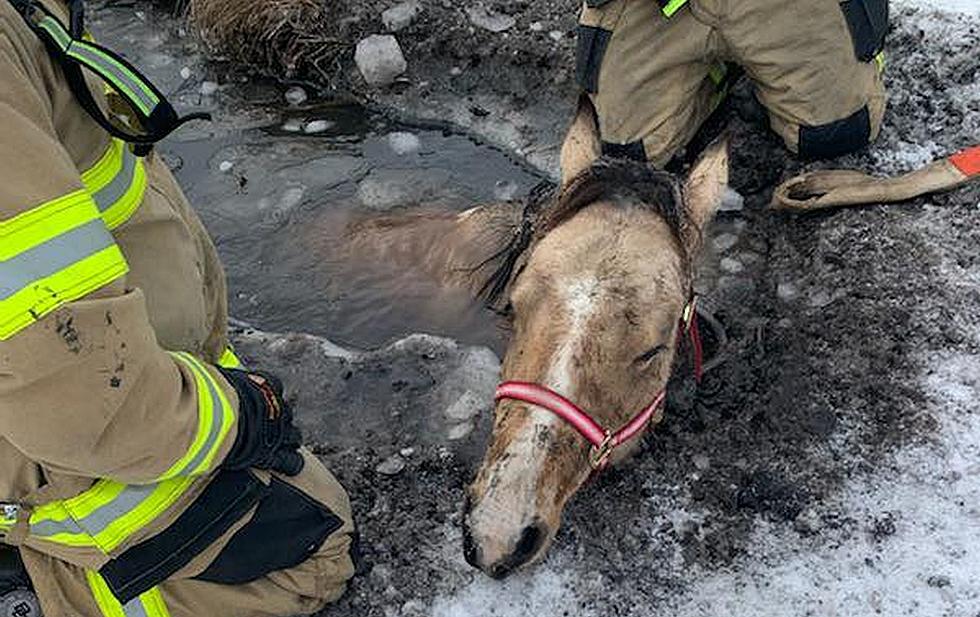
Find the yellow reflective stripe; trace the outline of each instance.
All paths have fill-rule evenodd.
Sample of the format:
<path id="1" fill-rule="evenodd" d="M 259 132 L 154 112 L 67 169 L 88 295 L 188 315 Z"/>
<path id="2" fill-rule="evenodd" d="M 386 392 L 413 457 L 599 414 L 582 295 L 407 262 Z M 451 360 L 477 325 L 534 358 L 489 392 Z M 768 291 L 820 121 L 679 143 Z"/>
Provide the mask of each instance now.
<path id="1" fill-rule="evenodd" d="M 77 300 L 105 286 L 128 272 L 128 265 L 118 246 L 112 245 L 76 262 L 54 274 L 36 280 L 30 285 L 0 301 L 0 341 L 7 339 L 64 304 Z"/>
<path id="2" fill-rule="evenodd" d="M 182 475 L 197 475 L 209 472 L 216 455 L 235 422 L 235 413 L 221 386 L 202 363 L 190 354 L 182 352 L 172 352 L 172 356 L 186 367 L 194 378 L 198 402 L 198 430 L 186 453 L 161 477 L 166 478 Z"/>
<path id="3" fill-rule="evenodd" d="M 81 178 L 86 187 L 95 200 L 108 229 L 115 229 L 129 219 L 142 202 L 146 187 L 146 175 L 143 160 L 133 154 L 123 140 L 113 139 L 103 155 L 91 168 L 82 173 Z"/>
<path id="4" fill-rule="evenodd" d="M 721 86 L 727 74 L 727 66 L 723 63 L 718 63 L 711 66 L 708 71 L 708 74 L 713 83 L 717 86 Z"/>
<path id="5" fill-rule="evenodd" d="M 217 364 L 222 368 L 231 369 L 240 368 L 243 366 L 241 361 L 235 353 L 231 345 L 229 345 L 218 360 Z"/>
<path id="6" fill-rule="evenodd" d="M 82 225 L 99 217 L 99 212 L 93 200 L 86 190 L 79 189 L 38 206 L 7 220 L 0 221 L 0 261 L 5 261 L 27 250 L 45 242 L 69 230 Z"/>
<path id="7" fill-rule="evenodd" d="M 103 617 L 171 617 L 158 587 L 146 592 L 124 605 L 117 600 L 102 577 L 96 571 L 86 570 L 86 578 L 95 601 Z"/>
<path id="8" fill-rule="evenodd" d="M 661 10 L 666 17 L 671 17 L 686 4 L 688 0 L 671 0 L 664 5 L 663 4 Z"/>
<path id="9" fill-rule="evenodd" d="M 874 56 L 874 60 L 876 64 L 879 73 L 884 72 L 886 63 L 885 60 L 885 53 L 883 50 Z"/>
<path id="10" fill-rule="evenodd" d="M 73 498 L 42 505 L 34 510 L 30 519 L 31 534 L 36 538 L 63 545 L 79 547 L 96 547 L 106 553 L 113 550 L 172 506 L 191 485 L 195 479 L 187 477 L 174 479 L 150 485 L 127 485 L 109 480 L 100 480 L 90 489 Z"/>

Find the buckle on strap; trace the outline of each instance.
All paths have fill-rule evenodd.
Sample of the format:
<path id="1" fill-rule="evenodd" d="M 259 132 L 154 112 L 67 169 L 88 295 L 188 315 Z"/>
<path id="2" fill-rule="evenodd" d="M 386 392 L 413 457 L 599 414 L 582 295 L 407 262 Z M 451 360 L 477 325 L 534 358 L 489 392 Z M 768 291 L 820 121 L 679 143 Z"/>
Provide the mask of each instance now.
<path id="1" fill-rule="evenodd" d="M 615 447 L 615 435 L 607 430 L 606 435 L 603 441 L 599 444 L 592 447 L 589 454 L 589 463 L 593 470 L 598 471 L 605 467 L 611 454 Z"/>

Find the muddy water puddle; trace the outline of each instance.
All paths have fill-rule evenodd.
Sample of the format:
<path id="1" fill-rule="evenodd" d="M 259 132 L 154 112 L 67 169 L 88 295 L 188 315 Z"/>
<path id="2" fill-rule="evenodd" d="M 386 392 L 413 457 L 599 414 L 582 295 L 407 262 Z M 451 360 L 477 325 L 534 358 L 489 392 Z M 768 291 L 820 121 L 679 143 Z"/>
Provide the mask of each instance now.
<path id="1" fill-rule="evenodd" d="M 394 124 L 356 105 L 315 105 L 299 110 L 288 110 L 275 124 L 167 144 L 164 150 L 191 202 L 198 208 L 224 259 L 232 292 L 231 313 L 239 319 L 266 330 L 311 332 L 357 347 L 374 347 L 414 331 L 442 334 L 471 343 L 497 345 L 499 334 L 491 317 L 462 291 L 441 289 L 411 265 L 365 261 L 353 264 L 336 255 L 351 222 L 368 217 L 413 209 L 462 210 L 477 204 L 521 195 L 539 179 L 512 163 L 505 155 L 459 134 Z"/>
<path id="2" fill-rule="evenodd" d="M 299 97 L 295 87 L 247 77 L 222 64 L 204 62 L 206 54 L 184 28 L 184 21 L 149 6 L 109 2 L 90 11 L 88 24 L 100 41 L 124 54 L 161 88 L 181 111 L 210 111 L 215 121 L 190 123 L 165 141 L 159 148 L 216 242 L 229 276 L 231 315 L 264 330 L 311 332 L 354 347 L 371 348 L 413 332 L 441 334 L 469 343 L 497 345 L 500 339 L 493 318 L 462 292 L 442 290 L 414 272 L 411 264 L 351 263 L 338 257 L 336 249 L 351 221 L 414 208 L 462 210 L 480 203 L 522 195 L 540 179 L 498 150 L 461 135 L 430 126 L 406 126 L 357 105 L 334 103 L 306 87 Z"/>

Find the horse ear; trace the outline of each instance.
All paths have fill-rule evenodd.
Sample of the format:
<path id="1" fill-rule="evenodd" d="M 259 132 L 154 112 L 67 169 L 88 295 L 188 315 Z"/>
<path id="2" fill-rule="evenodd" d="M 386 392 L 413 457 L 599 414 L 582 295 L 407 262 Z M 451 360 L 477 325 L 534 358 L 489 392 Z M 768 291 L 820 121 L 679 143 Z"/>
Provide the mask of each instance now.
<path id="1" fill-rule="evenodd" d="M 590 167 L 601 155 L 601 142 L 597 122 L 595 108 L 587 95 L 582 94 L 579 99 L 576 115 L 567 133 L 561 149 L 560 162 L 562 187 L 566 186 L 579 174 Z"/>
<path id="2" fill-rule="evenodd" d="M 684 193 L 691 228 L 688 232 L 689 236 L 686 240 L 689 248 L 699 249 L 706 226 L 714 217 L 720 206 L 729 178 L 729 137 L 725 135 L 718 139 L 706 148 L 687 176 Z"/>

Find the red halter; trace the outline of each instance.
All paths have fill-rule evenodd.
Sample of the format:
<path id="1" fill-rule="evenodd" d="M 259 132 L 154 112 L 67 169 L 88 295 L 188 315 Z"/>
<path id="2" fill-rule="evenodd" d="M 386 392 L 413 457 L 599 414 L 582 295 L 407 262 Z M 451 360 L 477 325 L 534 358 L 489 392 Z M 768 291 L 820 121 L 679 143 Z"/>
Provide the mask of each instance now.
<path id="1" fill-rule="evenodd" d="M 605 467 L 613 450 L 634 437 L 644 429 L 658 410 L 663 406 L 666 396 L 666 387 L 660 391 L 651 402 L 614 433 L 605 428 L 574 403 L 555 391 L 541 384 L 518 381 L 507 381 L 498 385 L 494 400 L 510 399 L 529 403 L 552 412 L 567 422 L 592 444 L 589 461 L 595 471 Z M 681 335 L 687 334 L 692 344 L 695 378 L 700 381 L 702 372 L 703 354 L 697 323 L 695 301 L 693 297 L 683 310 L 679 326 Z M 679 345 L 683 336 L 678 336 Z"/>

